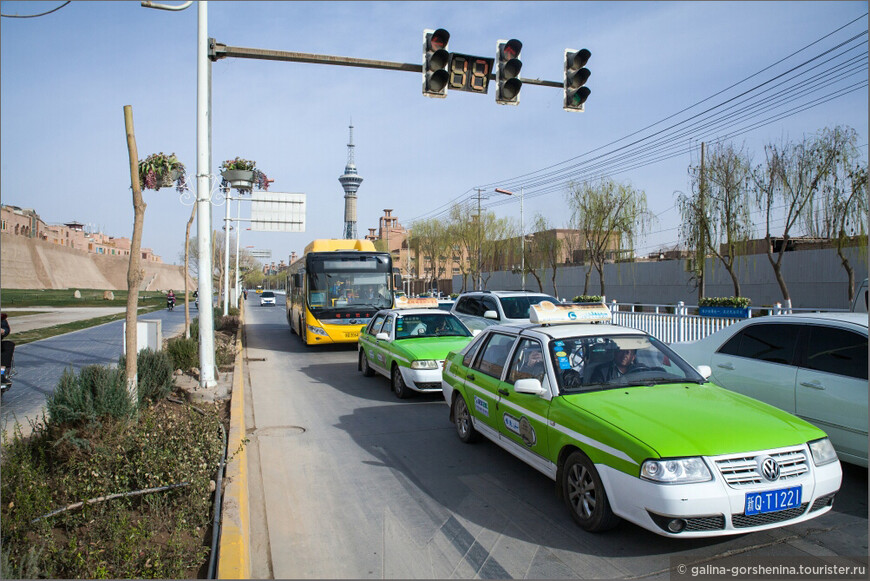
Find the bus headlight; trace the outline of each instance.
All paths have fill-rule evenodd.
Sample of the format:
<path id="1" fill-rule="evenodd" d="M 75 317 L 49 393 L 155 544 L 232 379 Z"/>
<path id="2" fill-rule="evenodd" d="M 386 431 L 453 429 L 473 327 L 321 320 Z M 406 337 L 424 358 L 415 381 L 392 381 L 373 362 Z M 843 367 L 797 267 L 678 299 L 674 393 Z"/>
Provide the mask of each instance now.
<path id="1" fill-rule="evenodd" d="M 309 332 L 315 335 L 319 335 L 321 336 L 328 337 L 327 333 L 323 328 L 315 326 L 309 325 L 307 325 L 308 332 Z"/>
<path id="2" fill-rule="evenodd" d="M 438 361 L 434 360 L 416 360 L 411 362 L 411 369 L 439 369 Z"/>

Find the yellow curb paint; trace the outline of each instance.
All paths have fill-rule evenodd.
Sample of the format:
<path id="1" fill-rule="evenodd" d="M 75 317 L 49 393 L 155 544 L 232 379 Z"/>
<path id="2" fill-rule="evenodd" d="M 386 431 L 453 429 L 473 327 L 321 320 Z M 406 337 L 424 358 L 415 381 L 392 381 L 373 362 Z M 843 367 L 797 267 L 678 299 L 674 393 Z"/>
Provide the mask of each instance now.
<path id="1" fill-rule="evenodd" d="M 230 428 L 228 436 L 228 454 L 233 457 L 226 466 L 226 486 L 223 502 L 217 579 L 247 579 L 251 577 L 250 525 L 246 448 L 244 444 L 245 434 L 244 384 L 242 337 L 242 331 L 244 324 L 244 304 L 242 300 L 240 310 L 241 321 L 236 340 L 236 354 L 230 414 Z M 238 509 L 228 519 L 226 507 L 234 506 Z"/>

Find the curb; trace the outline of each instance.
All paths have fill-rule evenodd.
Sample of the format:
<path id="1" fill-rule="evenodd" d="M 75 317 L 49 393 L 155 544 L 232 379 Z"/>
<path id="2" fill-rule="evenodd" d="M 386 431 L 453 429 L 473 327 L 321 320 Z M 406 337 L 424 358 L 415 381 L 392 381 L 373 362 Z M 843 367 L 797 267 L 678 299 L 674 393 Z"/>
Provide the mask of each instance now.
<path id="1" fill-rule="evenodd" d="M 226 476 L 227 482 L 223 500 L 217 574 L 217 579 L 247 579 L 251 578 L 250 517 L 248 490 L 245 416 L 244 399 L 244 362 L 242 342 L 242 332 L 244 325 L 244 301 L 240 307 L 241 323 L 238 330 L 236 340 L 236 354 L 230 412 L 230 425 L 227 451 L 231 458 L 226 467 Z"/>

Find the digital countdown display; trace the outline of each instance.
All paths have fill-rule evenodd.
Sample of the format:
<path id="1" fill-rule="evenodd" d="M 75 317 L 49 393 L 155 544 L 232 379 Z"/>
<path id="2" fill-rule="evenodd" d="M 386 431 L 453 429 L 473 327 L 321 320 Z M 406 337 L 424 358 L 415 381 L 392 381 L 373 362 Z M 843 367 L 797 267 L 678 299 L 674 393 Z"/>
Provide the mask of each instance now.
<path id="1" fill-rule="evenodd" d="M 448 70 L 449 74 L 448 86 L 450 90 L 458 90 L 486 94 L 488 90 L 490 75 L 494 63 L 494 59 L 458 53 L 451 53 Z"/>

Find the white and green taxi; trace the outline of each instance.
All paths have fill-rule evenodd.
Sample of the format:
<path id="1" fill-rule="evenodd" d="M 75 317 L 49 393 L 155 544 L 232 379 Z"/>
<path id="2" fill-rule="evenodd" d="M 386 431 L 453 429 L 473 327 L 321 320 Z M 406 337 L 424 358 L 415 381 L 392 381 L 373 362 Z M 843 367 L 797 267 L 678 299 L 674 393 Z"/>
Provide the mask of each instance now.
<path id="1" fill-rule="evenodd" d="M 472 332 L 453 314 L 439 309 L 436 298 L 412 299 L 396 297 L 396 308 L 378 311 L 361 333 L 358 341 L 359 351 L 358 368 L 366 377 L 379 373 L 390 378 L 393 392 L 401 399 L 408 398 L 416 392 L 441 392 L 441 370 L 447 353 L 463 348 L 477 331 Z"/>
<path id="2" fill-rule="evenodd" d="M 710 367 L 693 368 L 664 344 L 643 331 L 608 324 L 611 316 L 605 305 L 555 305 L 547 301 L 531 308 L 530 324 L 489 326 L 464 348 L 448 355 L 442 374 L 442 389 L 460 440 L 470 442 L 482 435 L 557 482 L 556 494 L 563 499 L 576 523 L 592 533 L 612 528 L 622 518 L 661 535 L 676 537 L 703 537 L 745 533 L 798 523 L 830 512 L 843 475 L 835 452 L 824 432 L 801 419 L 766 404 L 709 383 Z"/>

